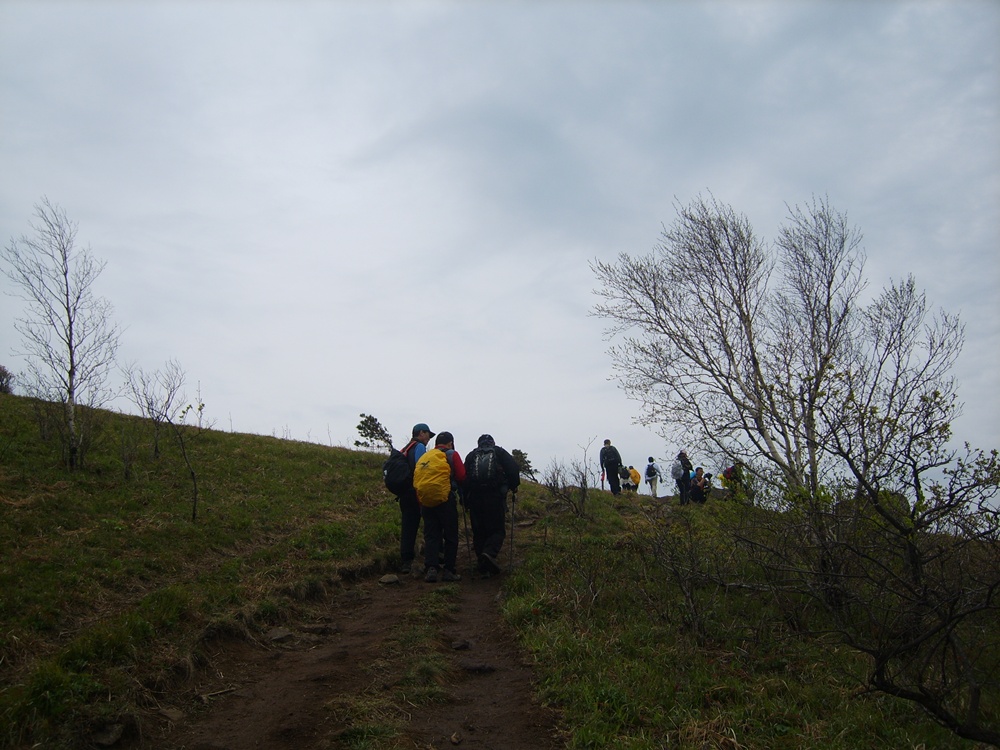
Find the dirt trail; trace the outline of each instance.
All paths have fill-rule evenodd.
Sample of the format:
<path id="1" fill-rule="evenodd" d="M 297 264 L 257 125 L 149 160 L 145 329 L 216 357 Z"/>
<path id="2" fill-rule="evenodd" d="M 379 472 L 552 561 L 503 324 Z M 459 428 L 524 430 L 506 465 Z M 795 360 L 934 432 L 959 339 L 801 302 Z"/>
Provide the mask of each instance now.
<path id="1" fill-rule="evenodd" d="M 384 655 L 383 645 L 406 612 L 416 608 L 418 598 L 436 585 L 403 575 L 397 583 L 383 583 L 376 577 L 358 582 L 337 597 L 319 621 L 273 630 L 267 644 L 228 640 L 209 649 L 209 664 L 190 679 L 175 706 L 161 706 L 137 747 L 154 750 L 305 750 L 341 747 L 343 729 L 327 706 L 341 697 L 356 697 L 372 686 L 372 673 L 366 668 Z M 437 645 L 454 667 L 447 686 L 448 702 L 404 707 L 408 719 L 397 747 L 484 749 L 536 748 L 546 750 L 559 747 L 556 716 L 533 699 L 533 674 L 501 620 L 498 609 L 501 578 L 473 579 L 465 574 L 458 586 L 457 611 L 438 626 Z M 392 686 L 385 685 L 386 695 L 392 695 Z"/>

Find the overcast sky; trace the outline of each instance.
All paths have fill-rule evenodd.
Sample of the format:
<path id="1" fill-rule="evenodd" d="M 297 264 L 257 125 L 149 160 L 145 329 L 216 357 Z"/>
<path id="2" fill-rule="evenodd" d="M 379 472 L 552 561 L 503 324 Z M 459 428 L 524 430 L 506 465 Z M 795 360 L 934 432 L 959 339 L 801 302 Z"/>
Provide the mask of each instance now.
<path id="1" fill-rule="evenodd" d="M 151 370 L 177 358 L 217 428 L 352 446 L 361 412 L 374 414 L 401 443 L 417 420 L 454 433 L 463 455 L 482 431 L 527 454 L 536 468 L 581 458 L 584 445 L 611 437 L 630 465 L 674 455 L 680 447 L 633 423 L 640 413 L 613 381 L 602 321 L 588 314 L 597 301 L 590 261 L 649 252 L 681 205 L 708 191 L 745 214 L 768 241 L 793 205 L 824 195 L 863 232 L 871 288 L 912 273 L 933 305 L 962 315 L 968 340 L 955 371 L 966 406 L 955 436 L 983 448 L 1000 447 L 997 365 L 1000 337 L 1000 4 L 991 0 L 932 2 L 302 2 L 167 2 L 0 0 L 0 242 L 25 235 L 42 196 L 64 209 L 79 228 L 78 243 L 108 263 L 96 291 L 111 301 L 124 333 L 119 357 Z M 22 371 L 14 322 L 24 303 L 4 294 L 0 298 L 0 365 Z"/>

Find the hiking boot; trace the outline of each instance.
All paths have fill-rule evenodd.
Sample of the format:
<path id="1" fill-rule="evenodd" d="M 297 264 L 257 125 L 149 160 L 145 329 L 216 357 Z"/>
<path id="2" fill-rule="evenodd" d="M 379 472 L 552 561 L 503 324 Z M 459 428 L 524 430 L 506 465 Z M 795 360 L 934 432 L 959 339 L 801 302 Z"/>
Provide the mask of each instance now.
<path id="1" fill-rule="evenodd" d="M 447 569 L 443 569 L 441 575 L 441 580 L 445 582 L 453 582 L 461 580 L 461 576 L 456 572 L 451 571 Z"/>
<path id="2" fill-rule="evenodd" d="M 501 568 L 494 558 L 486 553 L 482 553 L 479 558 L 480 568 L 485 572 L 493 574 L 497 574 L 501 572 Z"/>
<path id="3" fill-rule="evenodd" d="M 412 562 L 402 562 L 397 572 L 402 575 L 407 575 L 411 573 L 412 567 Z"/>
<path id="4" fill-rule="evenodd" d="M 438 572 L 436 568 L 430 566 L 427 570 L 424 578 L 425 582 L 434 583 L 438 581 Z"/>

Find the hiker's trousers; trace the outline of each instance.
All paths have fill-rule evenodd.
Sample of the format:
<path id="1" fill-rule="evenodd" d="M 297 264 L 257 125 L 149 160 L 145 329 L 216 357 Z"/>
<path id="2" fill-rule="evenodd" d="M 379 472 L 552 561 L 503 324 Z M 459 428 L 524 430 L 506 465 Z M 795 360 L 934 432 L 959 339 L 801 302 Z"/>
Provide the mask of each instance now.
<path id="1" fill-rule="evenodd" d="M 425 568 L 442 568 L 441 553 L 443 548 L 443 567 L 452 572 L 456 572 L 458 541 L 458 516 L 456 494 L 453 492 L 445 503 L 430 508 L 420 507 L 424 525 L 425 555 Z"/>

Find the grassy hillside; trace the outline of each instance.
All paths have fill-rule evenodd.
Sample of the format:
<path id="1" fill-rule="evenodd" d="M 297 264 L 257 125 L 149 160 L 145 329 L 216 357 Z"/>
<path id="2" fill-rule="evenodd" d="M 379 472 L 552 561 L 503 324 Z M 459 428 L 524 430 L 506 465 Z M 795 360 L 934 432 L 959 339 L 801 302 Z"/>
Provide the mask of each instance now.
<path id="1" fill-rule="evenodd" d="M 0 747 L 72 747 L 79 730 L 128 716 L 198 665 L 200 644 L 219 634 L 239 636 L 298 616 L 353 578 L 382 570 L 396 562 L 398 513 L 380 482 L 381 455 L 270 438 L 191 429 L 184 433 L 200 496 L 197 520 L 191 519 L 193 484 L 175 443 L 164 439 L 162 456 L 153 459 L 150 424 L 103 413 L 102 444 L 90 453 L 88 469 L 71 475 L 60 467 L 56 448 L 40 441 L 29 399 L 0 396 Z M 721 531 L 738 509 L 725 503 L 666 509 L 638 498 L 591 491 L 585 520 L 547 504 L 544 488 L 529 485 L 520 494 L 516 540 L 522 563 L 508 580 L 504 611 L 537 665 L 542 697 L 562 710 L 575 748 L 881 748 L 972 748 L 938 727 L 910 704 L 864 691 L 859 657 L 824 639 L 795 636 L 757 595 L 720 586 L 707 575 L 687 590 L 669 570 L 696 549 L 727 556 Z"/>
<path id="2" fill-rule="evenodd" d="M 913 705 L 866 689 L 865 658 L 829 637 L 799 633 L 768 597 L 721 582 L 719 573 L 737 563 L 723 530 L 734 524 L 740 506 L 719 501 L 702 506 L 644 506 L 634 498 L 612 499 L 599 493 L 590 519 L 552 519 L 546 546 L 536 549 L 508 582 L 504 612 L 536 659 L 544 698 L 562 707 L 577 748 L 843 748 L 972 748 L 978 746 L 949 734 Z M 989 698 L 995 711 L 996 694 Z"/>
<path id="3" fill-rule="evenodd" d="M 237 633 L 290 617 L 296 609 L 322 599 L 340 580 L 385 565 L 397 547 L 397 510 L 379 484 L 381 460 L 377 455 L 262 437 L 189 429 L 185 438 L 199 490 L 198 520 L 192 522 L 193 484 L 175 442 L 164 440 L 161 458 L 152 459 L 151 429 L 140 420 L 105 414 L 101 449 L 92 451 L 87 470 L 70 475 L 60 467 L 56 447 L 40 443 L 29 399 L 0 395 L 0 728 L 0 747 L 31 740 L 54 741 L 77 722 L 99 724 L 103 718 L 129 712 L 147 689 L 154 691 L 190 667 L 202 638 L 221 631 Z M 122 446 L 138 446 L 130 480 L 125 480 Z M 95 706 L 85 706 L 98 694 L 105 698 Z"/>

